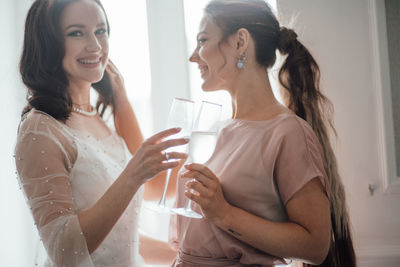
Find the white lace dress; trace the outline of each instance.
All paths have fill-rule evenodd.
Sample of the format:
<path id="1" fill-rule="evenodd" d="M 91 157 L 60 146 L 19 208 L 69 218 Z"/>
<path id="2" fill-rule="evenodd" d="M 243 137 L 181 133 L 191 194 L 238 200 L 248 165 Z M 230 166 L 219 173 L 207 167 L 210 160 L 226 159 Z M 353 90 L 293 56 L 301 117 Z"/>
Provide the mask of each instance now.
<path id="1" fill-rule="evenodd" d="M 122 138 L 114 132 L 104 139 L 98 140 L 83 132 L 71 128 L 42 112 L 33 109 L 25 115 L 21 123 L 18 135 L 15 154 L 16 164 L 20 183 L 32 213 L 42 241 L 47 252 L 48 258 L 45 266 L 108 266 L 119 267 L 144 266 L 143 261 L 138 252 L 138 219 L 143 193 L 143 187 L 139 190 L 123 214 L 102 243 L 93 253 L 89 254 L 84 236 L 79 223 L 77 214 L 91 207 L 105 192 L 118 177 L 128 162 L 130 155 Z"/>

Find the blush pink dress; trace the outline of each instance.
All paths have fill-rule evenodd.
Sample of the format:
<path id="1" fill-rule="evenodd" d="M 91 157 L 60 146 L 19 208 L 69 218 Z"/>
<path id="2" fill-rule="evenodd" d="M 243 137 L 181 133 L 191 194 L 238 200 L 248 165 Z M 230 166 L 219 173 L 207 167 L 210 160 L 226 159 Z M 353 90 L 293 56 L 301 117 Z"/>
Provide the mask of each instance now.
<path id="1" fill-rule="evenodd" d="M 323 162 L 323 153 L 321 145 L 309 124 L 294 114 L 281 114 L 272 119 L 262 121 L 230 120 L 226 122 L 220 133 L 214 153 L 206 164 L 216 175 L 220 180 L 225 198 L 230 204 L 265 219 L 282 222 L 289 221 L 284 207 L 297 191 L 314 178 L 318 178 L 321 182 L 325 189 L 325 193 L 329 196 L 329 190 Z M 193 219 L 175 215 L 171 217 L 170 232 L 170 244 L 180 252 L 172 266 L 176 267 L 203 266 L 273 266 L 277 264 L 286 264 L 287 260 L 265 253 L 241 241 L 204 219 Z M 186 201 L 184 194 L 186 179 L 178 179 L 176 206 L 183 207 Z M 199 206 L 194 203 L 192 208 L 201 213 Z"/>

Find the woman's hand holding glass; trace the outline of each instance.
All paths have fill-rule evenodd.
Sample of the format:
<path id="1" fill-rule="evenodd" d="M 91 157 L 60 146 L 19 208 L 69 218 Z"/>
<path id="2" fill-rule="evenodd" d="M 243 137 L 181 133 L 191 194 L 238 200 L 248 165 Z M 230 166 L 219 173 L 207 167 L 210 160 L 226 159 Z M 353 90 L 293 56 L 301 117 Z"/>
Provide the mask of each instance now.
<path id="1" fill-rule="evenodd" d="M 219 180 L 211 170 L 204 165 L 200 164 L 193 163 L 183 166 L 188 170 L 182 174 L 182 178 L 193 178 L 184 185 L 186 186 L 185 195 L 187 197 L 199 205 L 204 216 L 209 220 L 217 224 L 228 214 L 231 207 L 229 203 L 225 200 L 220 182 Z"/>
<path id="2" fill-rule="evenodd" d="M 139 182 L 142 184 L 153 177 L 160 172 L 179 166 L 179 160 L 187 158 L 187 154 L 182 152 L 170 152 L 166 153 L 165 150 L 177 146 L 185 145 L 189 142 L 189 138 L 183 138 L 162 140 L 172 135 L 179 133 L 182 130 L 179 128 L 172 128 L 156 134 L 144 141 L 126 167 L 126 171 Z"/>

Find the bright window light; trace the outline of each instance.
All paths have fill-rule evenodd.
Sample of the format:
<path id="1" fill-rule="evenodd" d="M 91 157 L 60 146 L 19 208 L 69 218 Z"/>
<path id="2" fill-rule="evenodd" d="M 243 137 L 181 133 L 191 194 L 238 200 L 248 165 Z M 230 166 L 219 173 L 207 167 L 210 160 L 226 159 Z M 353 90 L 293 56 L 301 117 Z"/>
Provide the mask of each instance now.
<path id="1" fill-rule="evenodd" d="M 149 136 L 153 131 L 152 118 L 152 114 L 150 102 L 151 90 L 151 84 L 148 35 L 146 1 L 105 0 L 101 0 L 105 8 L 110 24 L 111 31 L 110 38 L 110 58 L 116 65 L 122 74 L 124 78 L 126 88 L 129 99 L 134 108 L 136 114 L 139 119 L 139 123 L 144 136 Z"/>

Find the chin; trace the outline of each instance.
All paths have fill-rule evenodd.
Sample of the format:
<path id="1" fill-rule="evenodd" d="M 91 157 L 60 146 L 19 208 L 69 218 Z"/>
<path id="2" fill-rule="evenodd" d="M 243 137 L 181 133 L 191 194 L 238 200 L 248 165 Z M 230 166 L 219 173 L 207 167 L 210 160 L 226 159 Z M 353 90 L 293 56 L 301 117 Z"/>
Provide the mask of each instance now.
<path id="1" fill-rule="evenodd" d="M 102 80 L 104 76 L 104 72 L 101 73 L 101 74 L 92 81 L 92 83 L 96 83 L 101 81 Z"/>
<path id="2" fill-rule="evenodd" d="M 92 83 L 96 83 L 102 80 L 104 76 L 104 71 L 100 71 L 96 73 L 92 73 L 92 74 L 87 76 L 86 79 L 88 82 Z"/>
<path id="3" fill-rule="evenodd" d="M 210 83 L 206 80 L 208 79 L 204 79 L 202 84 L 201 87 L 203 91 L 212 91 L 213 89 L 212 83 Z"/>
<path id="4" fill-rule="evenodd" d="M 214 89 L 207 87 L 203 86 L 201 87 L 204 92 L 209 92 L 214 91 Z"/>
<path id="5" fill-rule="evenodd" d="M 218 84 L 207 83 L 207 81 L 204 81 L 202 85 L 201 86 L 202 90 L 206 92 L 210 92 L 217 91 L 221 89 L 222 88 L 217 85 Z"/>

